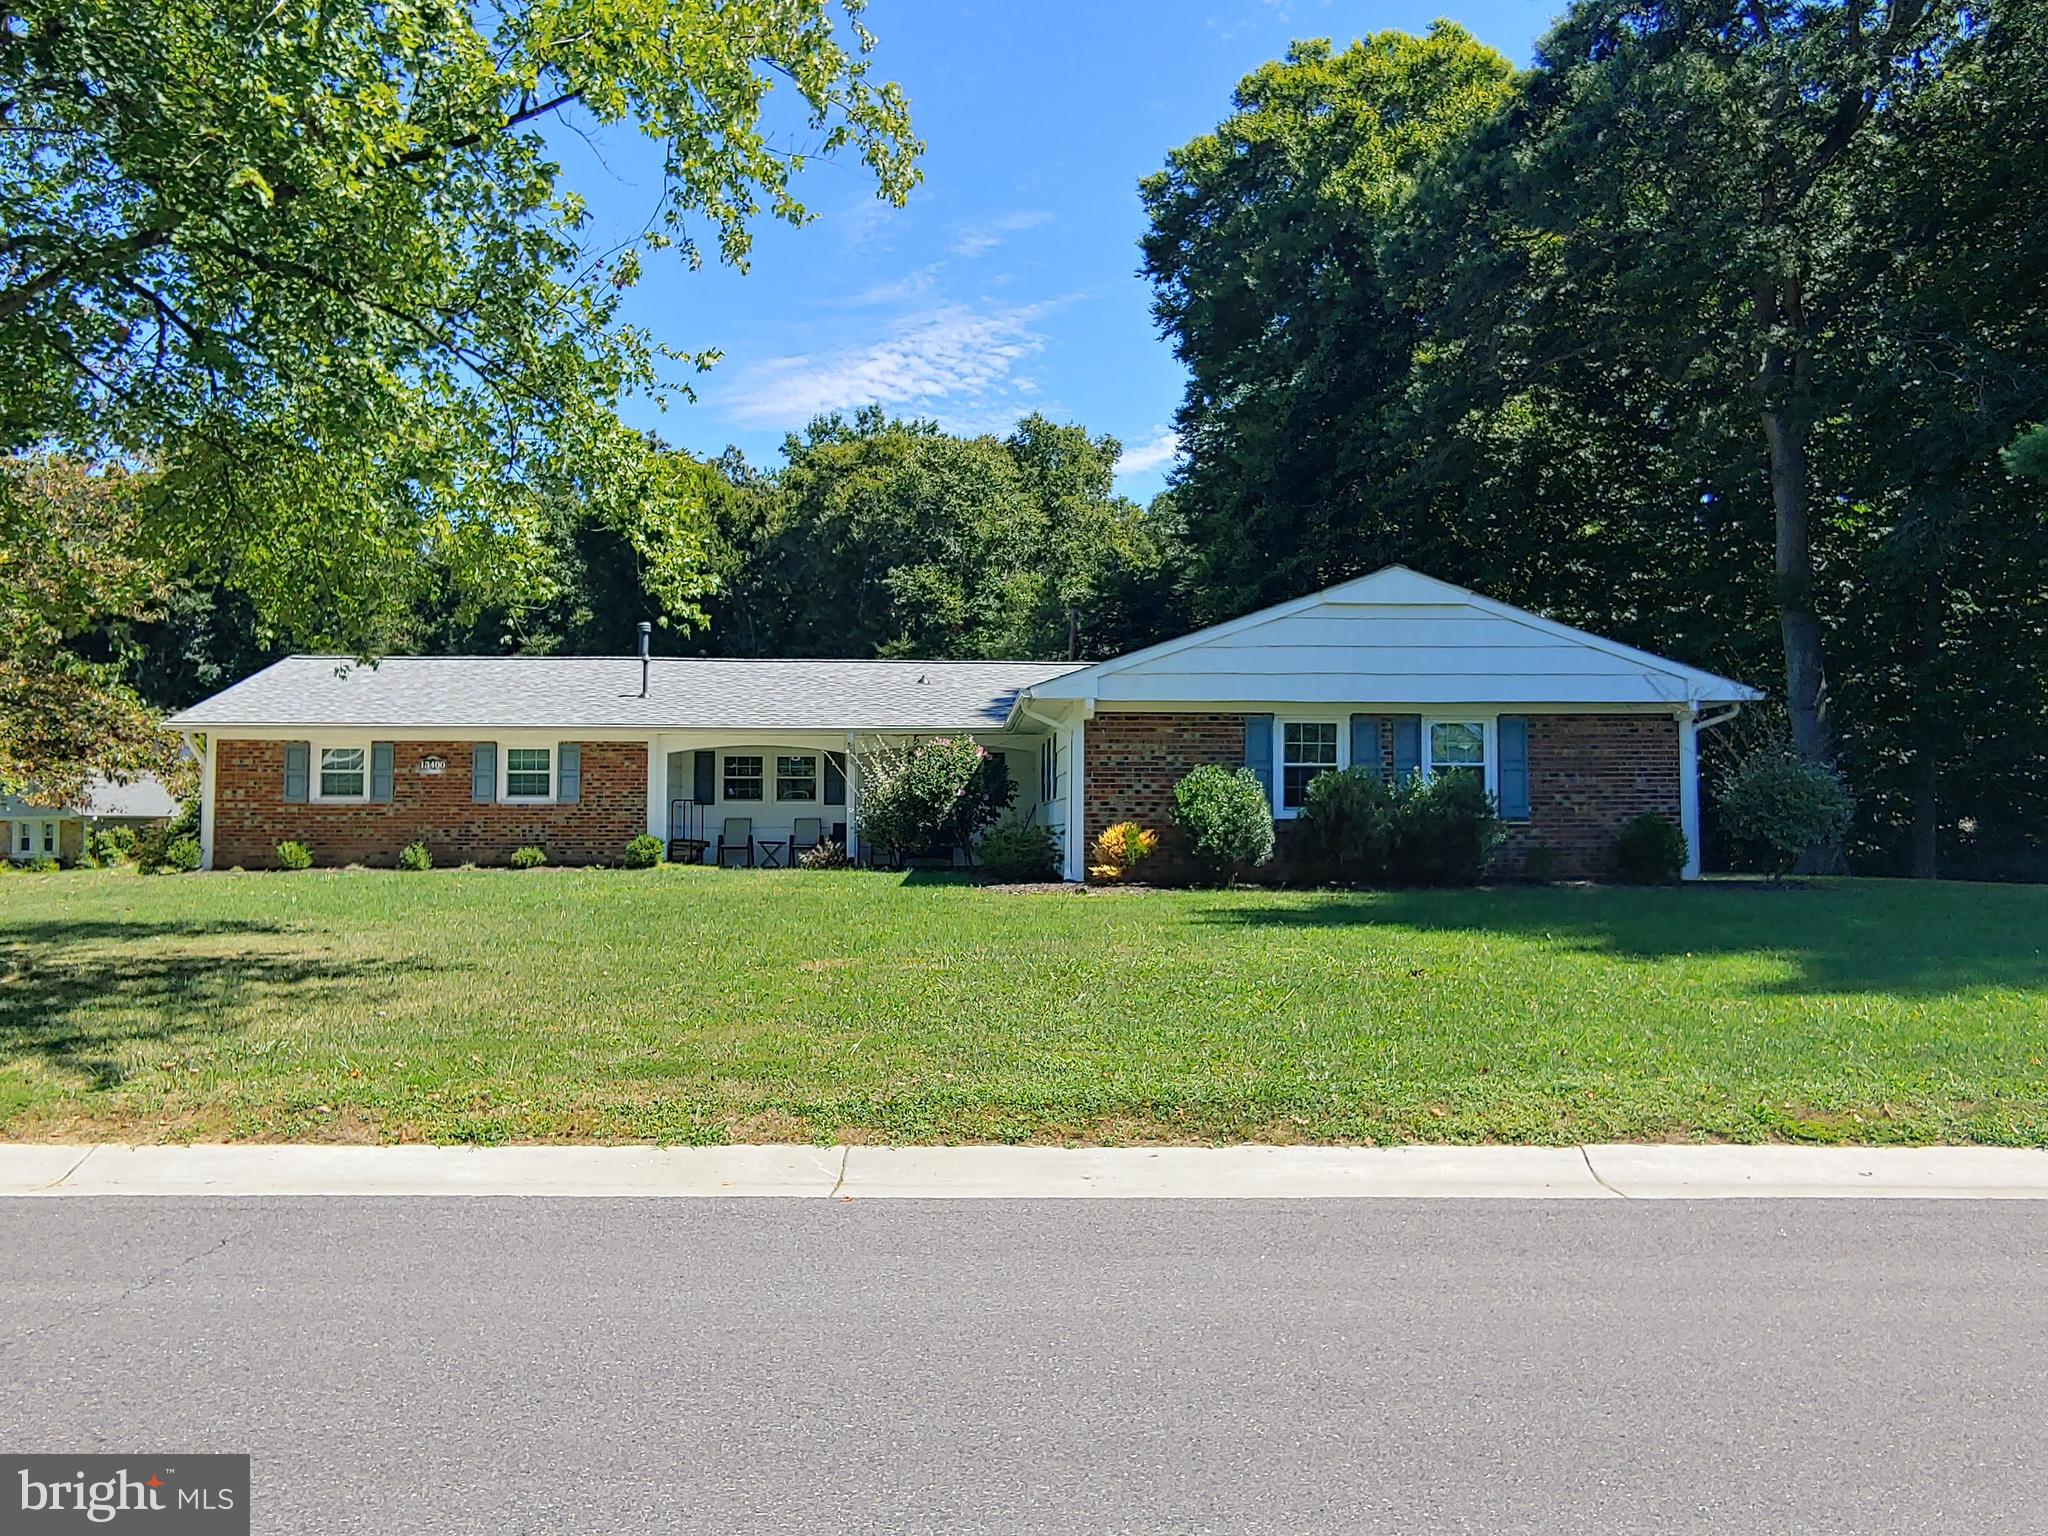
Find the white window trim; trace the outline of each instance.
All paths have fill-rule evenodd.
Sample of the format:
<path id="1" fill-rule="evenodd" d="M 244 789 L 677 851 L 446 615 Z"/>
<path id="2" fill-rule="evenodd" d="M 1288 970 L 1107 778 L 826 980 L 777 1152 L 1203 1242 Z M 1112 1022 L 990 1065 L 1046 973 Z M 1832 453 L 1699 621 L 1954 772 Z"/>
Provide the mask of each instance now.
<path id="1" fill-rule="evenodd" d="M 1301 814 L 1301 808 L 1281 805 L 1285 790 L 1285 729 L 1290 724 L 1336 725 L 1337 760 L 1334 771 L 1342 771 L 1350 767 L 1349 712 L 1335 713 L 1324 711 L 1295 711 L 1283 714 L 1276 712 L 1273 717 L 1271 796 L 1276 821 L 1295 819 Z"/>
<path id="2" fill-rule="evenodd" d="M 1273 714 L 1272 788 L 1275 820 L 1296 819 L 1301 809 L 1277 803 L 1284 797 L 1285 753 L 1285 727 L 1289 724 L 1337 724 L 1337 772 L 1349 769 L 1352 765 L 1349 721 L 1352 712 L 1386 717 L 1416 713 L 1411 709 L 1361 707 L 1335 712 L 1300 710 Z M 1431 725 L 1439 723 L 1476 723 L 1482 727 L 1486 758 L 1483 775 L 1485 791 L 1497 798 L 1499 791 L 1498 712 L 1442 711 L 1420 716 L 1419 766 L 1425 777 L 1432 777 L 1435 769 L 1430 756 Z"/>
<path id="3" fill-rule="evenodd" d="M 1482 780 L 1485 791 L 1497 800 L 1499 791 L 1498 715 L 1460 712 L 1422 716 L 1420 748 L 1421 769 L 1425 778 L 1433 778 L 1436 770 L 1431 751 L 1432 727 L 1437 724 L 1476 724 L 1481 727 L 1484 758 Z"/>
<path id="4" fill-rule="evenodd" d="M 796 805 L 822 805 L 824 766 L 822 752 L 808 749 L 778 749 L 764 761 L 764 797 L 772 786 L 774 803 Z M 781 792 L 781 781 L 785 776 L 779 771 L 784 758 L 810 760 L 812 767 L 809 776 L 814 793 L 808 797 L 784 797 Z M 792 778 L 801 778 L 806 776 L 800 774 L 786 776 Z M 772 775 L 768 770 L 772 763 Z"/>
<path id="5" fill-rule="evenodd" d="M 560 741 L 521 741 L 515 740 L 510 742 L 499 741 L 497 752 L 497 799 L 500 803 L 518 805 L 545 805 L 558 803 L 560 783 Z M 548 752 L 548 771 L 549 789 L 546 794 L 537 796 L 511 794 L 509 790 L 510 756 L 514 749 L 523 751 L 544 750 Z"/>
<path id="6" fill-rule="evenodd" d="M 307 798 L 310 803 L 319 803 L 351 805 L 368 803 L 370 799 L 375 752 L 369 739 L 327 738 L 308 741 L 308 773 Z M 325 753 L 334 750 L 360 750 L 363 755 L 363 791 L 355 795 L 329 795 L 323 792 L 321 765 Z"/>

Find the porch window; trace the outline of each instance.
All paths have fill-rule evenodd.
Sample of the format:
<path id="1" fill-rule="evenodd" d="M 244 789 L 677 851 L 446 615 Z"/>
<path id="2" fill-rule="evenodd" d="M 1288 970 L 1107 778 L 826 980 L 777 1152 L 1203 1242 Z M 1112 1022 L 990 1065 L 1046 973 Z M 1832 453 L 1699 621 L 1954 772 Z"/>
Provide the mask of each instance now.
<path id="1" fill-rule="evenodd" d="M 31 824 L 25 821 L 18 823 L 18 850 L 20 854 L 25 855 L 32 853 Z"/>
<path id="2" fill-rule="evenodd" d="M 53 855 L 57 851 L 56 838 L 57 823 L 45 821 L 42 825 L 42 852 L 47 855 Z"/>
<path id="3" fill-rule="evenodd" d="M 552 749 L 548 747 L 511 747 L 506 750 L 506 775 L 505 796 L 507 800 L 551 800 L 553 795 Z"/>
<path id="4" fill-rule="evenodd" d="M 817 797 L 817 758 L 810 755 L 777 756 L 777 800 L 784 801 L 815 801 Z"/>
<path id="5" fill-rule="evenodd" d="M 366 750 L 361 747 L 326 747 L 320 751 L 320 799 L 364 799 L 366 795 Z"/>
<path id="6" fill-rule="evenodd" d="M 1335 770 L 1338 765 L 1338 726 L 1336 722 L 1286 722 L 1283 729 L 1282 780 L 1282 806 L 1288 809 L 1297 809 L 1305 803 L 1307 786 L 1321 773 Z"/>
<path id="7" fill-rule="evenodd" d="M 763 799 L 763 758 L 759 756 L 729 756 L 724 757 L 723 799 L 727 801 L 759 801 Z"/>
<path id="8" fill-rule="evenodd" d="M 1432 720 L 1426 733 L 1427 751 L 1426 772 L 1432 776 L 1453 773 L 1468 773 L 1483 786 L 1486 780 L 1487 764 L 1485 722 L 1476 720 Z"/>

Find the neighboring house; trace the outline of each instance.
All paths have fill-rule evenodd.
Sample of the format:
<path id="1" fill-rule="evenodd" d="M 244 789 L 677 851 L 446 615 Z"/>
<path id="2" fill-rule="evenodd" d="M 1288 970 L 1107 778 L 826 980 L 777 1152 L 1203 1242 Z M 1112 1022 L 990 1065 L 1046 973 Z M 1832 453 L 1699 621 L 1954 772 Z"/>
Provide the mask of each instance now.
<path id="1" fill-rule="evenodd" d="M 785 844 L 803 817 L 855 847 L 862 758 L 922 737 L 967 733 L 1002 757 L 1019 790 L 1016 808 L 1058 834 L 1068 878 L 1081 878 L 1088 841 L 1117 820 L 1168 825 L 1177 781 L 1200 764 L 1250 765 L 1287 823 L 1316 772 L 1362 763 L 1389 774 L 1478 771 L 1511 825 L 1502 867 L 1536 844 L 1556 849 L 1562 874 L 1604 873 L 1619 829 L 1641 811 L 1660 813 L 1684 828 L 1698 873 L 1697 733 L 1762 695 L 1733 681 L 1569 628 L 1397 566 L 1105 663 L 523 658 L 390 658 L 371 668 L 330 657 L 290 657 L 171 719 L 200 750 L 205 769 L 202 838 L 209 867 L 271 865 L 279 839 L 303 840 L 321 863 L 389 863 L 404 844 L 421 838 L 442 862 L 498 863 L 527 843 L 564 862 L 614 861 L 634 834 L 715 840 L 728 818 L 746 818 L 757 841 Z"/>
<path id="2" fill-rule="evenodd" d="M 82 855 L 85 837 L 91 832 L 125 826 L 139 829 L 171 818 L 178 804 L 158 778 L 146 774 L 124 784 L 104 779 L 93 779 L 79 803 L 47 808 L 16 798 L 0 798 L 0 831 L 4 831 L 8 859 L 19 863 L 51 856 L 68 865 L 76 862 Z"/>

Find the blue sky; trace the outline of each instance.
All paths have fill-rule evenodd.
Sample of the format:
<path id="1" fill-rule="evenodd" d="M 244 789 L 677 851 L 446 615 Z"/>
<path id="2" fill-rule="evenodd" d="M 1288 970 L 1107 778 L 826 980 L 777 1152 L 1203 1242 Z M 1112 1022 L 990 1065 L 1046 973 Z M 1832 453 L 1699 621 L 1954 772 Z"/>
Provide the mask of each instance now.
<path id="1" fill-rule="evenodd" d="M 1348 39 L 1385 28 L 1420 30 L 1444 13 L 1520 62 L 1554 13 L 1550 0 L 1466 0 L 1456 12 L 1407 0 L 1031 0 L 873 0 L 866 20 L 878 37 L 876 72 L 903 83 L 926 152 L 923 182 L 903 211 L 877 201 L 859 166 L 812 162 L 798 193 L 820 217 L 804 229 L 761 223 L 748 273 L 651 257 L 629 317 L 679 349 L 721 349 L 723 361 L 696 382 L 696 402 L 636 403 L 629 415 L 679 446 L 710 454 L 736 443 L 758 464 L 775 464 L 783 437 L 818 413 L 878 400 L 897 414 L 931 416 L 952 430 L 1002 432 L 1031 409 L 1120 437 L 1126 447 L 1118 487 L 1143 500 L 1161 487 L 1173 453 L 1169 426 L 1184 374 L 1154 327 L 1136 245 L 1144 224 L 1136 186 L 1172 148 L 1218 124 L 1237 80 L 1300 36 Z M 660 189 L 658 160 L 629 136 L 553 134 L 571 183 L 592 207 L 591 244 L 606 246 L 642 224 Z"/>

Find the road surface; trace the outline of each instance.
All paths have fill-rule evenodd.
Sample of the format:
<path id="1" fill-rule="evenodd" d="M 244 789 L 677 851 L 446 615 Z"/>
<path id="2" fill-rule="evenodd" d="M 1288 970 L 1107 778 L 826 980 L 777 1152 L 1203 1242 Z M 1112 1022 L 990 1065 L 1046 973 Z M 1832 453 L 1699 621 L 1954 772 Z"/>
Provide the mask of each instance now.
<path id="1" fill-rule="evenodd" d="M 1094 1201 L 811 1202 L 751 1200 L 80 1198 L 0 1201 L 0 1450 L 252 1453 L 256 1530 L 278 1532 L 1533 1532 L 2048 1532 L 2048 1206 L 2038 1202 Z"/>

